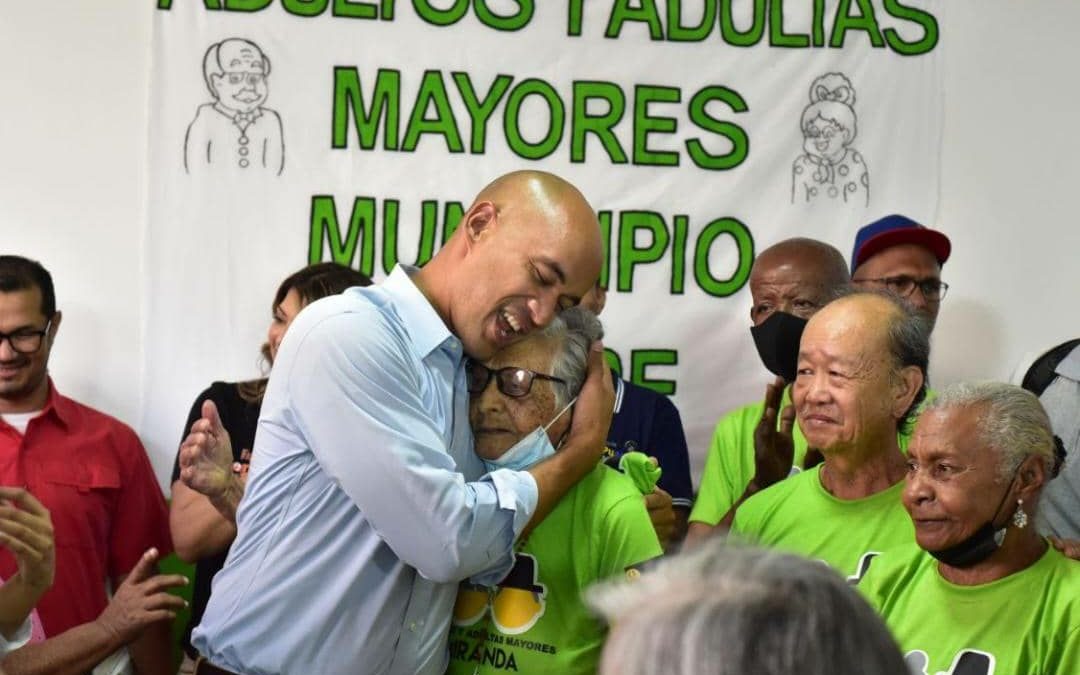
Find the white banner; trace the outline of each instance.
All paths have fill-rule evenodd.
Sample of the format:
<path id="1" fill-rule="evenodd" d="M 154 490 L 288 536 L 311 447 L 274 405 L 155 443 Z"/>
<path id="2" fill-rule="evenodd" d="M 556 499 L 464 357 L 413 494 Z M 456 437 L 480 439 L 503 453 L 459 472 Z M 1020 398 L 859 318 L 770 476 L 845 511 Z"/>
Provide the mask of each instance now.
<path id="1" fill-rule="evenodd" d="M 190 404 L 211 381 L 253 378 L 279 280 L 311 261 L 338 260 L 382 279 L 396 261 L 423 263 L 440 246 L 478 189 L 501 173 L 526 167 L 553 171 L 579 186 L 599 212 L 608 239 L 606 343 L 618 356 L 624 376 L 671 394 L 683 417 L 697 477 L 715 420 L 725 411 L 761 396 L 770 377 L 759 363 L 750 338 L 748 272 L 755 252 L 788 236 L 809 236 L 833 243 L 848 256 L 856 228 L 892 211 L 930 222 L 938 205 L 943 96 L 937 15 L 942 3 L 887 0 L 716 0 L 703 2 L 602 0 L 380 0 L 158 0 L 153 37 L 147 263 L 145 440 L 159 470 L 171 463 Z"/>

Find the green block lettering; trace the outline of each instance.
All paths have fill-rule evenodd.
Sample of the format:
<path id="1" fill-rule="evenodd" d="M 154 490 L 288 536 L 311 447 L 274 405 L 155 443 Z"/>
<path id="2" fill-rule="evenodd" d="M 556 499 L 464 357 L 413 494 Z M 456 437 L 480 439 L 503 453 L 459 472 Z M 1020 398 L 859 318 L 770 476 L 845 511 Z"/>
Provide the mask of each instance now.
<path id="1" fill-rule="evenodd" d="M 710 154 L 699 139 L 689 139 L 686 143 L 688 153 L 694 163 L 700 168 L 712 170 L 728 170 L 740 165 L 748 155 L 750 142 L 749 137 L 743 128 L 733 123 L 719 120 L 710 116 L 707 110 L 707 104 L 714 100 L 722 101 L 735 113 L 747 112 L 748 106 L 740 94 L 726 87 L 713 85 L 703 88 L 692 97 L 689 107 L 690 120 L 698 127 L 726 138 L 731 144 L 731 150 L 726 154 L 718 155 Z"/>
<path id="2" fill-rule="evenodd" d="M 659 213 L 648 211 L 625 211 L 620 213 L 618 269 L 618 280 L 617 291 L 622 292 L 632 292 L 634 266 L 655 262 L 662 258 L 667 248 L 670 236 L 663 218 Z M 643 248 L 636 248 L 637 230 L 650 231 L 651 243 Z"/>
<path id="3" fill-rule="evenodd" d="M 377 4 L 373 2 L 358 2 L 354 0 L 334 0 L 332 15 L 340 17 L 363 19 L 374 19 L 378 18 L 379 8 Z"/>
<path id="4" fill-rule="evenodd" d="M 363 234 L 363 244 L 360 251 L 360 271 L 370 277 L 374 272 L 375 226 L 375 199 L 369 197 L 355 198 L 347 232 L 342 236 L 333 195 L 314 195 L 312 199 L 309 234 L 309 265 L 322 261 L 324 244 L 329 245 L 331 260 L 339 264 L 352 266 L 357 253 L 357 245 L 361 231 Z"/>
<path id="5" fill-rule="evenodd" d="M 534 0 L 514 0 L 519 9 L 514 13 L 506 16 L 495 13 L 489 8 L 486 0 L 476 0 L 475 9 L 478 19 L 485 25 L 500 31 L 516 31 L 528 25 L 535 11 Z"/>
<path id="6" fill-rule="evenodd" d="M 418 16 L 425 21 L 437 26 L 446 26 L 455 24 L 463 18 L 469 7 L 469 0 L 455 0 L 452 6 L 444 10 L 432 6 L 428 0 L 413 0 L 413 6 Z"/>
<path id="7" fill-rule="evenodd" d="M 891 49 L 899 54 L 907 56 L 920 55 L 932 51 L 937 45 L 939 38 L 939 27 L 936 18 L 928 12 L 901 4 L 898 0 L 885 0 L 884 7 L 886 12 L 896 18 L 910 21 L 919 25 L 923 28 L 923 37 L 915 42 L 905 42 L 894 28 L 888 28 L 884 30 L 884 37 Z"/>
<path id="8" fill-rule="evenodd" d="M 836 16 L 829 47 L 840 48 L 844 46 L 846 35 L 849 30 L 861 30 L 867 33 L 874 48 L 883 48 L 885 43 L 878 29 L 871 0 L 856 0 L 859 8 L 859 14 L 852 16 L 850 12 L 852 8 L 852 0 L 840 0 L 836 12 Z"/>
<path id="9" fill-rule="evenodd" d="M 414 151 L 422 134 L 439 135 L 443 137 L 449 152 L 454 153 L 464 152 L 464 148 L 440 71 L 428 70 L 424 74 L 402 144 L 402 150 L 408 152 Z M 434 106 L 434 118 L 428 117 L 428 109 Z"/>
<path id="10" fill-rule="evenodd" d="M 308 17 L 318 16 L 324 12 L 328 4 L 328 0 L 282 0 L 282 5 L 286 12 L 295 16 Z"/>
<path id="11" fill-rule="evenodd" d="M 365 107 L 359 76 L 356 67 L 334 67 L 334 92 L 331 147 L 337 149 L 347 148 L 350 115 L 359 140 L 360 149 L 369 150 L 374 149 L 380 125 L 384 127 L 384 150 L 396 150 L 399 146 L 400 72 L 380 69 L 376 78 L 375 88 L 370 106 Z"/>
<path id="12" fill-rule="evenodd" d="M 677 118 L 654 116 L 650 115 L 649 109 L 651 103 L 678 103 L 681 99 L 681 92 L 678 88 L 663 86 L 640 85 L 635 88 L 634 115 L 634 128 L 633 163 L 637 165 L 673 166 L 679 165 L 679 155 L 676 151 L 649 150 L 648 145 L 648 136 L 652 133 L 674 133 L 677 129 Z"/>
<path id="13" fill-rule="evenodd" d="M 552 85 L 540 79 L 527 79 L 518 84 L 510 93 L 507 103 L 504 119 L 504 131 L 511 150 L 521 157 L 534 160 L 549 156 L 556 150 L 564 134 L 565 110 L 564 104 Z M 544 137 L 536 143 L 530 143 L 521 134 L 520 110 L 526 98 L 532 95 L 537 95 L 545 101 L 549 110 L 550 122 Z"/>
<path id="14" fill-rule="evenodd" d="M 745 30 L 739 30 L 735 25 L 733 14 L 734 6 L 738 0 L 720 0 L 720 19 L 721 35 L 724 42 L 733 46 L 748 47 L 758 44 L 763 38 L 766 25 L 766 13 L 767 0 L 753 0 L 753 16 L 751 25 Z"/>
<path id="15" fill-rule="evenodd" d="M 676 42 L 701 42 L 710 34 L 717 19 L 717 6 L 715 2 L 706 2 L 702 18 L 699 24 L 692 26 L 683 26 L 682 21 L 682 0 L 668 0 L 667 7 L 668 40 Z M 694 5 L 701 4 L 694 1 Z"/>
<path id="16" fill-rule="evenodd" d="M 809 46 L 810 42 L 809 36 L 802 34 L 790 34 L 784 33 L 783 21 L 784 17 L 783 0 L 773 0 L 770 4 L 770 46 L 784 48 L 804 48 Z"/>
<path id="17" fill-rule="evenodd" d="M 651 389 L 658 393 L 670 396 L 676 394 L 676 384 L 674 380 L 651 379 L 647 377 L 646 369 L 653 365 L 678 365 L 678 351 L 670 349 L 644 349 L 642 350 L 633 350 L 631 354 L 631 383 Z"/>
<path id="18" fill-rule="evenodd" d="M 659 13 L 655 4 L 655 0 L 641 0 L 640 7 L 630 7 L 632 0 L 615 0 L 605 34 L 606 38 L 616 38 L 620 37 L 623 24 L 627 22 L 639 22 L 647 24 L 651 40 L 658 41 L 663 39 L 663 28 Z"/>
<path id="19" fill-rule="evenodd" d="M 701 289 L 713 297 L 727 297 L 738 291 L 748 280 L 754 255 L 754 242 L 750 232 L 743 223 L 733 218 L 722 218 L 710 222 L 700 234 L 696 242 L 694 263 L 695 279 Z M 735 271 L 728 279 L 719 279 L 713 275 L 709 266 L 709 254 L 715 240 L 723 235 L 730 235 L 737 247 L 738 262 Z"/>
<path id="20" fill-rule="evenodd" d="M 593 81 L 575 81 L 573 88 L 574 103 L 572 107 L 574 118 L 571 128 L 571 161 L 577 163 L 585 162 L 587 146 L 586 141 L 588 133 L 594 134 L 600 141 L 613 164 L 627 164 L 627 156 L 613 130 L 621 120 L 625 112 L 625 95 L 619 86 L 611 82 Z M 595 115 L 590 115 L 588 109 L 590 101 L 602 101 L 606 106 L 606 111 Z"/>
<path id="21" fill-rule="evenodd" d="M 471 121 L 470 152 L 474 154 L 481 154 L 485 153 L 486 143 L 487 123 L 495 109 L 509 87 L 513 80 L 512 76 L 502 74 L 497 76 L 484 98 L 480 100 L 468 74 L 463 72 L 456 72 L 451 75 L 455 83 L 469 113 Z"/>

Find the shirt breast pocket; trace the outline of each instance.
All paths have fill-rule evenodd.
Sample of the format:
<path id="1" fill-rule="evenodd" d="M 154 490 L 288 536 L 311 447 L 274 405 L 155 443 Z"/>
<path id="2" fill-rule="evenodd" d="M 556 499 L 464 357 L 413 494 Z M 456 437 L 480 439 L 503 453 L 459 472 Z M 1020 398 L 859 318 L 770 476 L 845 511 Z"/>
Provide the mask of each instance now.
<path id="1" fill-rule="evenodd" d="M 120 475 L 116 468 L 110 466 L 52 462 L 43 465 L 40 470 L 40 487 L 38 496 L 49 510 L 53 522 L 56 545 L 101 548 L 107 543 L 115 502 L 121 486 Z"/>

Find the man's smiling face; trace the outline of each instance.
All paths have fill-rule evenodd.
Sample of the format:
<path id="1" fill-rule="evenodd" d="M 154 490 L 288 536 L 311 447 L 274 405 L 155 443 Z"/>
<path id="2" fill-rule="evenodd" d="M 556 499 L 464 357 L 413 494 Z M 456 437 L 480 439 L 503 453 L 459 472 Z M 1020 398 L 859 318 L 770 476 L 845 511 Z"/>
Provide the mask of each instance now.
<path id="1" fill-rule="evenodd" d="M 260 107 L 268 98 L 267 71 L 267 64 L 263 55 L 258 49 L 247 43 L 226 41 L 219 49 L 219 61 L 225 72 L 219 75 L 211 75 L 212 86 L 221 105 L 239 112 L 250 112 Z"/>

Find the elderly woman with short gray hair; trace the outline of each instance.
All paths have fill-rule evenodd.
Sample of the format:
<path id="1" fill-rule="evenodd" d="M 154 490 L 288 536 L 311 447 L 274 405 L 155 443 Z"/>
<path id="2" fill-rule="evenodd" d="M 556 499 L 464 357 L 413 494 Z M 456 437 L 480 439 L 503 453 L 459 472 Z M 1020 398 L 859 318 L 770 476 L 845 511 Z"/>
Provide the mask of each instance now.
<path id="1" fill-rule="evenodd" d="M 604 648 L 600 675 L 861 675 L 908 675 L 902 656 L 884 624 L 862 597 L 837 573 L 820 562 L 770 550 L 733 545 L 715 537 L 688 554 L 667 561 L 632 583 L 613 583 L 591 589 L 588 602 L 613 625 Z"/>
<path id="2" fill-rule="evenodd" d="M 561 499 L 554 509 L 518 546 L 514 568 L 492 588 L 463 584 L 458 593 L 449 640 L 451 658 L 448 675 L 500 674 L 505 672 L 579 674 L 595 674 L 605 630 L 583 606 L 582 591 L 595 580 L 636 572 L 635 566 L 663 553 L 639 487 L 623 474 L 600 463 Z M 549 326 L 500 351 L 483 363 L 471 362 L 467 367 L 474 449 L 491 471 L 504 468 L 523 470 L 557 451 L 570 425 L 569 407 L 584 382 L 590 345 L 602 335 L 598 319 L 586 310 L 575 308 L 562 311 Z"/>
<path id="3" fill-rule="evenodd" d="M 1047 415 L 1034 395 L 1018 387 L 999 383 L 953 385 L 944 390 L 923 410 L 911 441 L 903 502 L 914 524 L 916 546 L 885 552 L 876 559 L 859 587 L 883 615 L 905 653 L 911 673 L 986 675 L 1010 673 L 1070 674 L 1080 672 L 1080 563 L 1067 559 L 1035 531 L 1034 519 L 1043 487 L 1056 471 L 1055 443 Z"/>

